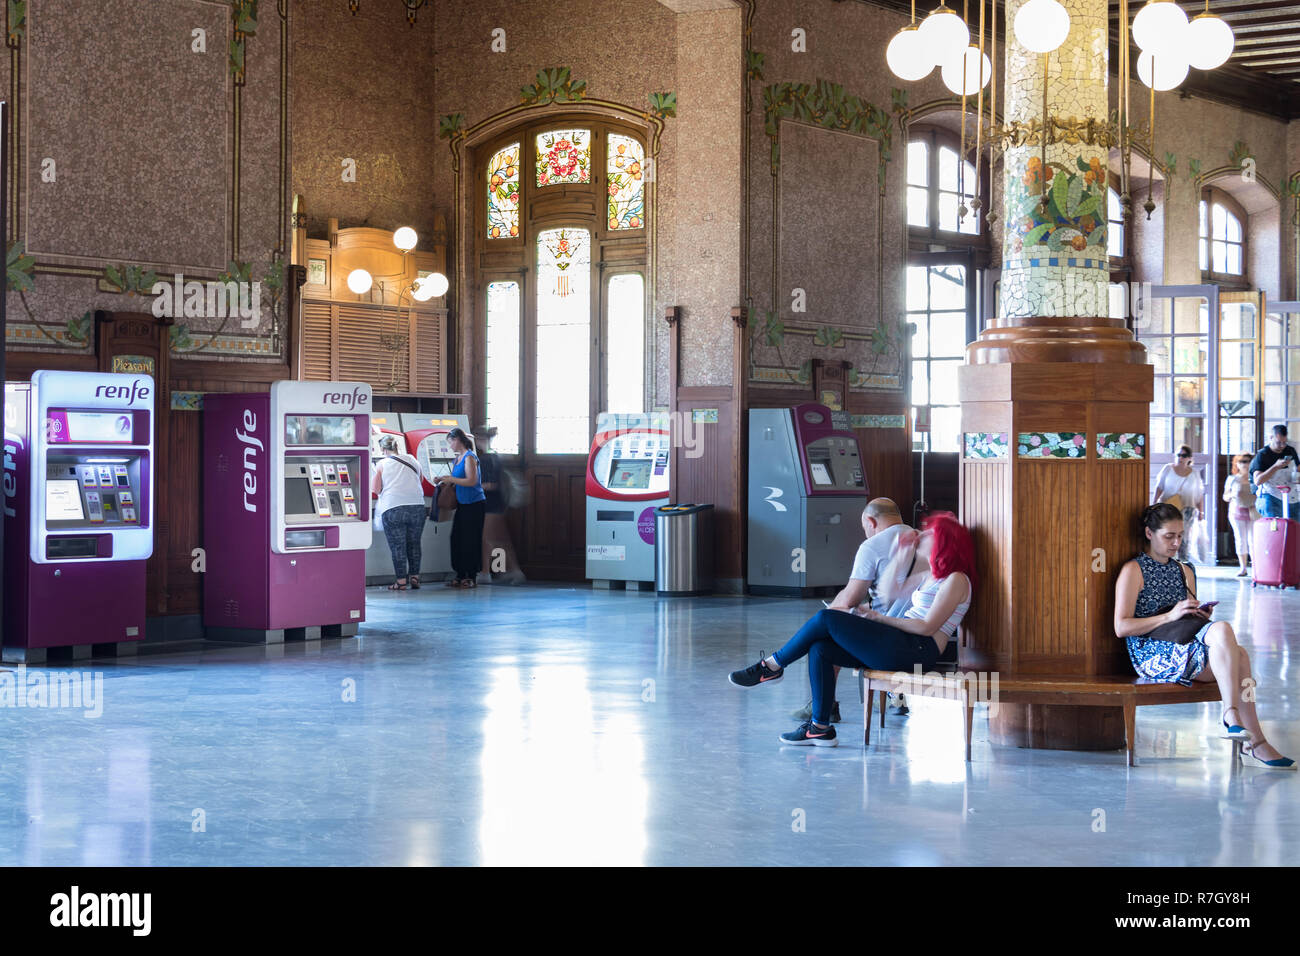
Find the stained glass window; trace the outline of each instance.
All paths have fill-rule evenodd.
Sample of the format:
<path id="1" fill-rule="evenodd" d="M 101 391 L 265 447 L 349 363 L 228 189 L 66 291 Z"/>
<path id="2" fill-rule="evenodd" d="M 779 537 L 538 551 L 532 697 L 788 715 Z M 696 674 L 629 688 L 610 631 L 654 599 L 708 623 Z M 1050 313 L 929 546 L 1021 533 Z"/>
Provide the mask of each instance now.
<path id="1" fill-rule="evenodd" d="M 488 180 L 487 213 L 488 212 L 488 238 L 507 238 L 518 236 L 520 187 L 519 166 L 520 143 L 514 143 L 495 153 L 489 162 L 487 174 Z"/>
<path id="2" fill-rule="evenodd" d="M 537 182 L 538 187 L 563 183 L 589 183 L 591 179 L 591 131 L 583 129 L 561 129 L 538 134 L 536 138 L 537 156 L 536 160 Z"/>
<path id="3" fill-rule="evenodd" d="M 644 224 L 644 198 L 645 192 L 644 171 L 644 149 L 640 143 L 631 137 L 610 133 L 608 137 L 607 160 L 608 200 L 608 227 L 612 230 L 641 228 Z"/>
<path id="4" fill-rule="evenodd" d="M 567 228 L 542 230 L 537 237 L 537 287 L 535 433 L 536 451 L 542 454 L 570 454 L 586 452 L 590 440 L 589 383 L 591 328 L 590 276 L 591 264 L 591 236 L 587 230 Z"/>

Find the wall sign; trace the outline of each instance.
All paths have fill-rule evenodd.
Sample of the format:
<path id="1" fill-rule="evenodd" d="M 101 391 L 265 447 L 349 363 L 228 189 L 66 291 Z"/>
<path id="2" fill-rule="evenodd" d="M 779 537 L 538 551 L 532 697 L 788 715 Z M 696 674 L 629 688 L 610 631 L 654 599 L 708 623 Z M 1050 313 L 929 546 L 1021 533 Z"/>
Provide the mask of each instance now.
<path id="1" fill-rule="evenodd" d="M 155 375 L 155 359 L 149 356 L 127 355 L 116 355 L 112 357 L 111 373 Z"/>

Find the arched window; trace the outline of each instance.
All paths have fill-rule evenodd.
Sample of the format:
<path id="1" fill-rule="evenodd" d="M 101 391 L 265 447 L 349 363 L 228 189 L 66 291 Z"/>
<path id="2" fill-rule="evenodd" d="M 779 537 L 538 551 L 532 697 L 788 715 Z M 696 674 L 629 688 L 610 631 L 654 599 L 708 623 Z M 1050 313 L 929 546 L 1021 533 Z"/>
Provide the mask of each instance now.
<path id="1" fill-rule="evenodd" d="M 476 208 L 476 290 L 482 309 L 477 333 L 482 359 L 478 380 L 488 421 L 499 430 L 493 448 L 501 454 L 532 456 L 586 455 L 596 414 L 601 411 L 641 412 L 645 410 L 647 216 L 649 179 L 643 136 L 636 129 L 615 121 L 575 115 L 530 124 L 481 147 Z"/>
<path id="2" fill-rule="evenodd" d="M 908 145 L 907 162 L 907 219 L 911 232 L 936 238 L 979 237 L 983 230 L 983 209 L 987 208 L 976 167 L 968 161 L 959 161 L 959 141 L 945 129 L 921 127 L 912 130 Z M 981 195 L 982 208 L 977 211 L 971 207 L 971 199 Z M 968 212 L 963 218 L 959 212 L 964 199 Z"/>
<path id="3" fill-rule="evenodd" d="M 1206 279 L 1239 283 L 1245 280 L 1246 246 L 1245 229 L 1246 217 L 1244 211 L 1233 199 L 1218 191 L 1207 189 L 1202 194 L 1199 217 L 1199 250 L 1200 268 Z"/>
<path id="4" fill-rule="evenodd" d="M 1127 248 L 1121 198 L 1117 190 L 1112 187 L 1108 187 L 1107 196 L 1107 236 L 1108 254 L 1112 262 L 1112 266 L 1125 261 L 1127 256 Z"/>

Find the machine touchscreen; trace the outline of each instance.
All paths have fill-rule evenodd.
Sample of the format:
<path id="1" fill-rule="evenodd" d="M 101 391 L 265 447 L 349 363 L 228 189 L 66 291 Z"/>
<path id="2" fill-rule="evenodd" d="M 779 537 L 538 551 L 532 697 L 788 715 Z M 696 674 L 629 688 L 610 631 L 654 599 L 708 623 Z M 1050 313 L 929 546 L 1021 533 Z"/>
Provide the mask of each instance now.
<path id="1" fill-rule="evenodd" d="M 48 521 L 84 521 L 85 517 L 78 480 L 74 479 L 46 480 L 46 517 Z"/>
<path id="2" fill-rule="evenodd" d="M 643 490 L 648 488 L 650 482 L 652 461 L 648 459 L 614 459 L 606 487 L 617 490 Z"/>
<path id="3" fill-rule="evenodd" d="M 286 515 L 294 515 L 315 514 L 316 508 L 309 478 L 300 477 L 285 477 L 285 498 L 284 511 Z"/>

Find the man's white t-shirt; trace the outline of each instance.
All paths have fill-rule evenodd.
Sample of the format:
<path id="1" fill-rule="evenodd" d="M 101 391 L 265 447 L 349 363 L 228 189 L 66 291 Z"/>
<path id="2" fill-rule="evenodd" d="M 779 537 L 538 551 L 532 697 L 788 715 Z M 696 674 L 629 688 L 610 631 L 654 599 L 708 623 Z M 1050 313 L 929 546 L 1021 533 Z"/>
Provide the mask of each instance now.
<path id="1" fill-rule="evenodd" d="M 907 525 L 900 523 L 884 529 L 867 539 L 859 546 L 850 578 L 857 580 L 870 581 L 875 585 L 879 584 L 881 576 L 889 562 L 894 543 L 901 532 L 909 529 Z M 889 610 L 890 605 L 873 593 L 872 608 L 883 613 Z"/>

